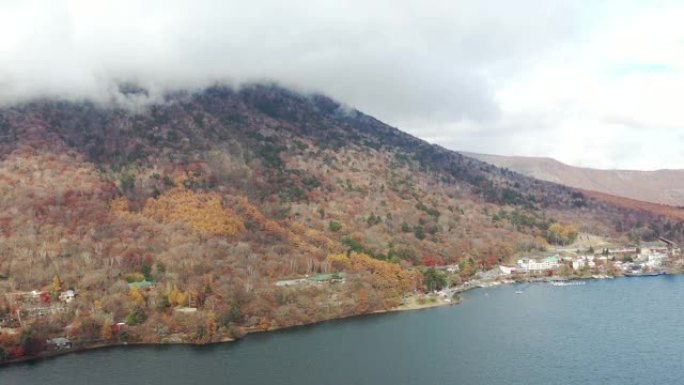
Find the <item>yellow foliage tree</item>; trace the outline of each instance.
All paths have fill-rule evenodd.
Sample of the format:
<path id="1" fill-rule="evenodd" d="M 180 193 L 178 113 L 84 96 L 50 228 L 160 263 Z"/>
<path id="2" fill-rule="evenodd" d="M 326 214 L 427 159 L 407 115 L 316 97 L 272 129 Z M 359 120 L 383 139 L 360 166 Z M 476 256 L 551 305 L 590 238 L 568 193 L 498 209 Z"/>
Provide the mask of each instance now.
<path id="1" fill-rule="evenodd" d="M 346 255 L 342 254 L 332 254 L 327 256 L 327 260 L 332 268 L 337 272 L 342 271 L 348 271 L 351 267 L 351 260 Z"/>
<path id="2" fill-rule="evenodd" d="M 127 275 L 126 278 L 128 282 L 136 282 L 143 281 L 145 278 L 143 274 L 141 273 L 136 272 Z"/>
<path id="3" fill-rule="evenodd" d="M 577 228 L 572 225 L 563 225 L 559 223 L 554 223 L 548 228 L 550 238 L 552 242 L 559 244 L 568 244 L 573 242 L 576 238 L 578 234 Z"/>
<path id="4" fill-rule="evenodd" d="M 300 235 L 304 234 L 307 230 L 306 226 L 305 226 L 300 223 L 295 222 L 291 222 L 290 227 L 292 232 L 296 234 Z"/>
<path id="5" fill-rule="evenodd" d="M 314 229 L 307 229 L 304 235 L 315 245 L 319 247 L 324 247 L 331 251 L 335 247 L 335 243 L 329 238 L 322 233 Z"/>
<path id="6" fill-rule="evenodd" d="M 187 301 L 187 294 L 178 289 L 174 284 L 174 286 L 172 290 L 168 295 L 168 303 L 175 307 L 180 306 L 185 306 L 185 305 Z"/>
<path id="7" fill-rule="evenodd" d="M 63 286 L 61 280 L 58 275 L 55 275 L 53 278 L 52 287 L 52 291 L 56 293 L 58 293 L 62 291 L 63 290 Z"/>
<path id="8" fill-rule="evenodd" d="M 165 223 L 182 223 L 196 231 L 219 235 L 231 236 L 245 229 L 243 221 L 229 208 L 223 207 L 220 196 L 216 193 L 196 192 L 180 187 L 175 187 L 156 199 L 148 199 L 142 213 L 146 217 Z"/>
<path id="9" fill-rule="evenodd" d="M 137 305 L 143 306 L 145 303 L 145 298 L 138 288 L 134 287 L 132 287 L 129 292 L 129 296 L 135 301 Z"/>

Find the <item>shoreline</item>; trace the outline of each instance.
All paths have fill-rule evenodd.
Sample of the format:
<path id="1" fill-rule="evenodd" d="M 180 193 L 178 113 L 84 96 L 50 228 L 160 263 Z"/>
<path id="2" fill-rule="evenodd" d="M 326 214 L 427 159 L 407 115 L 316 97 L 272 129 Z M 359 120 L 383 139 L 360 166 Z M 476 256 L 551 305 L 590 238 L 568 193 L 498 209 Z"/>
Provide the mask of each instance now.
<path id="1" fill-rule="evenodd" d="M 236 338 L 225 338 L 219 341 L 200 344 L 189 342 L 165 342 L 161 343 L 135 342 L 98 343 L 62 350 L 47 352 L 36 356 L 24 357 L 0 363 L 0 368 L 13 365 L 28 364 L 76 353 L 129 346 L 152 347 L 182 345 L 199 347 L 238 342 L 252 334 L 283 331 L 353 318 L 402 312 L 426 310 L 439 307 L 454 306 L 462 302 L 461 298 L 447 302 L 438 297 L 436 301 L 423 304 L 403 307 L 404 304 L 388 309 L 381 309 L 366 313 L 356 314 L 308 323 L 271 328 L 264 330 L 255 329 L 247 330 L 243 336 Z M 485 286 L 478 284 L 458 287 L 448 292 L 458 294 L 474 290 L 509 285 L 528 283 L 542 283 L 598 280 L 628 278 L 622 274 L 618 276 L 594 277 L 595 276 L 581 277 L 529 277 L 519 280 L 510 279 L 502 281 L 483 282 Z M 681 275 L 681 272 L 668 272 L 667 275 Z M 423 294 L 419 295 L 415 294 L 411 298 L 429 295 Z"/>
<path id="2" fill-rule="evenodd" d="M 24 357 L 3 362 L 0 362 L 0 368 L 13 365 L 28 364 L 77 353 L 123 347 L 132 346 L 145 346 L 154 347 L 179 345 L 188 346 L 195 346 L 199 347 L 238 342 L 252 334 L 257 334 L 282 331 L 313 326 L 325 323 L 339 321 L 347 319 L 401 312 L 425 310 L 440 307 L 456 305 L 461 302 L 460 301 L 427 303 L 418 307 L 402 307 L 402 305 L 388 309 L 381 309 L 365 313 L 357 314 L 317 321 L 309 323 L 292 325 L 279 327 L 280 326 L 273 327 L 265 330 L 255 329 L 248 329 L 243 336 L 236 338 L 225 338 L 219 341 L 200 344 L 189 342 L 162 342 L 158 343 L 142 342 L 124 342 L 102 343 L 89 344 L 68 349 L 46 352 L 36 356 Z"/>

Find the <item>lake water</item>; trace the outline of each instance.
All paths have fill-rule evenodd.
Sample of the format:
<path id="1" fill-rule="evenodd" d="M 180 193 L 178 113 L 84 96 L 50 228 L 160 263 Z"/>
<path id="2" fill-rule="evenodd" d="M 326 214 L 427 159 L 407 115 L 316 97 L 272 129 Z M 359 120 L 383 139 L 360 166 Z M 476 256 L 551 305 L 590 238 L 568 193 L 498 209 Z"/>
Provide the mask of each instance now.
<path id="1" fill-rule="evenodd" d="M 478 290 L 464 294 L 464 302 L 457 306 L 355 318 L 279 332 L 251 335 L 239 342 L 209 346 L 126 347 L 73 354 L 38 362 L 0 368 L 0 385 L 51 384 L 161 384 L 165 385 L 212 384 L 321 384 L 621 384 L 675 384 L 684 382 L 684 275 L 591 281 L 582 286 L 555 287 L 547 284 L 527 284 Z"/>

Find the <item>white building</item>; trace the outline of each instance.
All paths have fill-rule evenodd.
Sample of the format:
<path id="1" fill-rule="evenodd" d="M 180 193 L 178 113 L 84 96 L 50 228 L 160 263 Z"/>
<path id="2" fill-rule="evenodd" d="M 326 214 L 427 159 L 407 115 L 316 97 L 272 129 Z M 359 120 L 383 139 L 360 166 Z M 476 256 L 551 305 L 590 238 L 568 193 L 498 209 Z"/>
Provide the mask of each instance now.
<path id="1" fill-rule="evenodd" d="M 666 254 L 654 253 L 648 255 L 645 265 L 651 268 L 655 268 L 660 267 L 662 266 L 663 262 L 667 257 L 668 256 Z"/>
<path id="2" fill-rule="evenodd" d="M 583 268 L 586 266 L 593 268 L 596 266 L 596 261 L 607 260 L 607 257 L 597 257 L 590 255 L 585 256 L 581 255 L 572 260 L 572 266 L 573 270 L 578 270 Z"/>
<path id="3" fill-rule="evenodd" d="M 586 267 L 586 261 L 583 259 L 577 258 L 572 261 L 572 268 L 573 270 L 577 270 L 582 269 L 585 265 Z"/>
<path id="4" fill-rule="evenodd" d="M 59 298 L 62 301 L 68 303 L 72 301 L 75 297 L 76 294 L 75 291 L 70 289 L 60 293 Z"/>
<path id="5" fill-rule="evenodd" d="M 517 261 L 517 265 L 522 271 L 531 272 L 538 272 L 552 270 L 557 269 L 560 265 L 558 259 L 555 255 L 551 257 L 547 257 L 539 261 L 534 259 L 526 258 Z"/>
<path id="6" fill-rule="evenodd" d="M 309 282 L 308 278 L 300 278 L 298 279 L 280 280 L 275 283 L 276 286 L 280 287 L 284 287 L 300 285 L 309 283 Z"/>

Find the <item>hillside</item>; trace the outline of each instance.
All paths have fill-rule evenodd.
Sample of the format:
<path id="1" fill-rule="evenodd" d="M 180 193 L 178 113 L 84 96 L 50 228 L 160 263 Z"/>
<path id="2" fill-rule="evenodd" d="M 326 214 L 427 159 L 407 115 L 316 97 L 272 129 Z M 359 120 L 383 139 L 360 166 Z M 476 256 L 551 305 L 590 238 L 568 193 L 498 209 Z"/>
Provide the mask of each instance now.
<path id="1" fill-rule="evenodd" d="M 424 266 L 459 264 L 458 281 L 511 257 L 545 250 L 549 243 L 570 244 L 579 231 L 624 241 L 653 240 L 660 236 L 684 241 L 684 225 L 679 218 L 661 216 L 646 209 L 613 204 L 560 185 L 536 180 L 429 144 L 321 95 L 302 95 L 273 86 L 256 85 L 237 90 L 219 86 L 196 93 L 175 93 L 164 102 L 133 111 L 109 106 L 51 100 L 41 100 L 0 110 L 0 293 L 0 321 L 21 328 L 21 335 L 0 340 L 8 358 L 21 341 L 22 355 L 40 352 L 47 337 L 66 335 L 79 341 L 122 342 L 213 342 L 241 336 L 250 330 L 265 330 L 394 308 L 401 303 L 405 294 L 432 284 Z M 63 304 L 58 295 L 69 287 L 78 293 L 74 300 Z M 317 275 L 318 284 L 292 284 Z M 45 293 L 38 299 L 29 292 L 33 290 Z M 125 322 L 125 332 L 116 324 Z"/>
<path id="2" fill-rule="evenodd" d="M 616 206 L 626 208 L 631 210 L 644 211 L 650 212 L 658 215 L 664 218 L 670 218 L 674 220 L 684 220 L 684 208 L 680 207 L 676 207 L 637 200 L 604 193 L 595 191 L 581 190 L 584 195 L 591 198 L 609 203 Z"/>
<path id="3" fill-rule="evenodd" d="M 667 170 L 645 171 L 621 170 L 605 170 L 570 166 L 549 158 L 489 155 L 470 153 L 463 153 L 469 156 L 497 166 L 506 168 L 534 178 L 561 184 L 581 189 L 595 191 L 642 201 L 673 206 L 684 206 L 684 170 Z"/>

